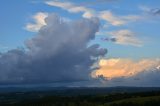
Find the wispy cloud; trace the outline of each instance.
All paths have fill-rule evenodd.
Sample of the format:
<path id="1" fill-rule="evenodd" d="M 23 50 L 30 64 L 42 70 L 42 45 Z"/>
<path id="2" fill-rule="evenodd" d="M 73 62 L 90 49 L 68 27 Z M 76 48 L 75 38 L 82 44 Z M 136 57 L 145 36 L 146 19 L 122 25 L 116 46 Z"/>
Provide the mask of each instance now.
<path id="1" fill-rule="evenodd" d="M 107 32 L 103 31 L 105 32 L 102 31 L 96 34 L 100 35 L 104 35 L 108 36 L 106 37 L 101 38 L 102 41 L 111 42 L 122 45 L 127 45 L 139 47 L 143 46 L 143 41 L 139 38 L 138 37 L 136 34 L 137 33 L 135 33 L 130 30 L 126 29 L 122 29 L 120 30 L 108 32 L 106 31 Z"/>
<path id="2" fill-rule="evenodd" d="M 108 33 L 113 36 L 111 37 L 115 39 L 114 42 L 118 44 L 127 45 L 138 46 L 139 47 L 143 45 L 143 42 L 139 39 L 137 37 L 135 33 L 129 30 L 117 30 L 119 31 L 115 31 Z"/>
<path id="3" fill-rule="evenodd" d="M 83 16 L 85 18 L 97 17 L 102 20 L 107 21 L 105 22 L 109 23 L 114 26 L 118 26 L 126 24 L 129 22 L 138 20 L 139 18 L 140 20 L 140 16 L 136 15 L 119 16 L 116 15 L 111 12 L 112 11 L 107 10 L 101 11 L 96 11 L 95 9 L 84 7 L 86 6 L 80 6 L 70 2 L 63 2 L 51 0 L 51 1 L 44 2 L 48 5 L 61 8 L 69 12 L 74 13 L 83 13 L 82 17 Z"/>
<path id="4" fill-rule="evenodd" d="M 115 26 L 123 25 L 127 23 L 126 21 L 119 17 L 114 15 L 113 14 L 111 11 L 103 11 L 101 12 L 100 13 L 99 18 L 100 18 L 106 21 Z"/>
<path id="5" fill-rule="evenodd" d="M 87 18 L 91 18 L 96 17 L 100 19 L 105 21 L 105 25 L 110 26 L 120 26 L 125 25 L 131 22 L 138 21 L 136 20 L 140 20 L 143 18 L 139 15 L 128 15 L 122 16 L 114 14 L 113 12 L 109 10 L 97 11 L 96 10 L 92 8 L 88 8 L 84 6 L 74 4 L 74 3 L 63 1 L 64 2 L 52 0 L 50 1 L 45 2 L 46 4 L 51 6 L 58 7 L 71 13 L 83 13 L 82 16 L 82 17 Z M 109 34 L 113 36 L 112 37 L 106 40 L 114 42 L 118 44 L 127 45 L 138 46 L 138 47 L 142 46 L 142 41 L 137 38 L 136 35 L 136 34 L 129 30 L 121 30 L 117 31 L 114 31 Z M 102 32 L 98 32 L 101 33 L 102 35 Z"/>
<path id="6" fill-rule="evenodd" d="M 106 23 L 107 24 L 109 23 L 110 25 L 115 26 L 119 26 L 124 25 L 130 22 L 136 21 L 141 19 L 141 16 L 137 15 L 130 15 L 122 16 L 116 15 L 112 12 L 110 10 L 98 11 L 94 10 L 96 9 L 86 7 L 81 5 L 77 5 L 71 2 L 65 1 L 61 2 L 63 1 L 53 0 L 49 0 L 51 1 L 47 1 L 44 3 L 50 6 L 58 7 L 71 13 L 82 13 L 82 17 L 87 18 L 91 18 L 96 17 L 100 19 L 100 20 L 104 20 Z M 32 17 L 34 21 L 34 23 L 28 23 L 25 27 L 26 30 L 33 32 L 37 32 L 42 26 L 46 25 L 45 20 L 45 19 L 48 15 L 48 13 L 40 12 L 37 13 L 33 16 Z M 107 2 L 111 0 L 102 0 L 103 2 Z M 95 2 L 97 2 L 96 0 Z"/>
<path id="7" fill-rule="evenodd" d="M 48 2 L 44 2 L 48 5 L 58 7 L 68 11 L 68 12 L 75 13 L 83 12 L 83 14 L 84 12 L 83 17 L 89 18 L 93 16 L 92 15 L 93 10 L 89 8 L 87 8 L 83 6 L 79 6 L 74 4 L 70 2 L 66 2 L 54 1 L 46 1 Z"/>

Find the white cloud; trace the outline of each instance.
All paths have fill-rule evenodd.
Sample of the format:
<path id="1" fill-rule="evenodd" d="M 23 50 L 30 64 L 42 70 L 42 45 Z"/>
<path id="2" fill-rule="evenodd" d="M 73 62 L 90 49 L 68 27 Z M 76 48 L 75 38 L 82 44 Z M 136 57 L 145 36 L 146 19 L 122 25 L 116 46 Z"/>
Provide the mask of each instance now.
<path id="1" fill-rule="evenodd" d="M 158 68 L 156 69 L 160 70 L 160 65 L 156 67 Z"/>
<path id="2" fill-rule="evenodd" d="M 120 44 L 126 45 L 139 46 L 137 47 L 142 46 L 142 41 L 137 38 L 135 33 L 129 30 L 120 30 L 116 31 L 110 32 L 110 35 L 114 36 L 112 37 L 116 39 L 115 42 L 115 43 Z"/>
<path id="3" fill-rule="evenodd" d="M 104 11 L 100 12 L 100 14 L 99 18 L 100 18 L 110 23 L 115 26 L 124 25 L 122 24 L 128 23 L 126 21 L 117 16 L 113 15 L 114 14 L 110 12 L 112 11 Z"/>
<path id="4" fill-rule="evenodd" d="M 110 11 L 107 10 L 103 11 L 97 11 L 93 9 L 82 6 L 76 5 L 70 2 L 63 2 L 52 0 L 54 1 L 46 1 L 45 3 L 48 5 L 61 8 L 69 12 L 74 13 L 82 13 L 82 17 L 87 18 L 97 17 L 102 20 L 106 21 L 106 26 L 112 25 L 115 26 L 119 26 L 127 24 L 128 22 L 135 21 L 141 19 L 141 17 L 137 15 L 130 15 L 122 16 L 118 16 L 114 14 Z M 116 39 L 115 43 L 119 44 L 128 45 L 138 46 L 142 46 L 142 41 L 141 41 L 137 38 L 136 37 L 134 33 L 128 30 L 119 30 L 121 31 L 116 31 L 109 33 L 112 35 L 116 38 Z M 45 18 L 49 15 L 46 13 L 40 12 L 33 16 L 35 23 L 29 23 L 26 25 L 26 29 L 29 31 L 35 32 L 39 31 L 39 30 L 42 26 L 46 25 L 45 20 Z M 99 32 L 100 33 L 102 34 L 103 33 Z"/>
<path id="5" fill-rule="evenodd" d="M 127 77 L 132 77 L 138 75 L 140 73 L 144 72 L 153 71 L 154 69 L 158 69 L 157 66 L 158 68 L 160 64 L 160 60 L 158 59 L 145 59 L 137 61 L 134 61 L 130 59 L 116 58 L 112 58 L 114 59 L 103 59 L 99 61 L 99 66 L 100 68 L 92 73 L 92 77 L 96 78 L 97 77 L 101 75 L 102 75 L 109 80 L 116 78 Z"/>
<path id="6" fill-rule="evenodd" d="M 104 20 L 108 22 L 112 25 L 115 26 L 119 26 L 124 25 L 130 22 L 136 21 L 142 19 L 142 17 L 138 15 L 130 15 L 122 16 L 118 16 L 114 14 L 110 11 L 106 10 L 107 11 L 101 11 L 98 16 L 99 16 L 99 18 Z"/>
<path id="7" fill-rule="evenodd" d="M 39 29 L 43 26 L 46 25 L 45 20 L 45 19 L 48 15 L 48 13 L 40 12 L 36 13 L 32 18 L 34 19 L 34 23 L 28 23 L 25 28 L 27 30 L 32 32 L 36 32 L 40 30 Z"/>
<path id="8" fill-rule="evenodd" d="M 63 9 L 69 11 L 67 12 L 76 13 L 83 12 L 83 14 L 84 12 L 83 17 L 88 18 L 92 17 L 93 16 L 92 12 L 93 14 L 93 10 L 85 7 L 83 6 L 78 6 L 70 2 L 66 2 L 54 1 L 48 1 L 45 3 L 51 6 L 59 7 Z"/>
<path id="9" fill-rule="evenodd" d="M 51 6 L 58 7 L 72 13 L 83 13 L 82 17 L 83 16 L 85 18 L 97 17 L 103 20 L 104 20 L 114 26 L 118 26 L 127 24 L 128 22 L 135 21 L 141 18 L 139 17 L 141 16 L 135 15 L 119 16 L 115 15 L 110 11 L 109 10 L 101 11 L 97 11 L 93 9 L 85 7 L 86 6 L 82 6 L 76 5 L 70 2 L 67 2 L 53 1 L 54 0 L 45 2 L 46 4 Z"/>

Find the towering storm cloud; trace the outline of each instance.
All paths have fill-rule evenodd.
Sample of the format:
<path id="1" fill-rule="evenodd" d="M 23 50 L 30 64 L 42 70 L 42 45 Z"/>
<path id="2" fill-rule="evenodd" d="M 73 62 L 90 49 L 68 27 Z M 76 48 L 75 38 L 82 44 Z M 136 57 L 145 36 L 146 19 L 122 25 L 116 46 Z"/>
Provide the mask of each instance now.
<path id="1" fill-rule="evenodd" d="M 95 39 L 95 34 L 99 29 L 99 23 L 98 19 L 94 18 L 90 19 L 83 19 L 75 21 L 71 21 L 67 22 L 65 21 L 55 14 L 49 14 L 45 21 L 46 25 L 41 28 L 36 36 L 29 40 L 25 42 L 26 48 L 25 50 L 19 50 L 17 49 L 9 51 L 0 55 L 0 83 L 34 83 L 57 82 L 65 82 L 78 81 L 89 80 L 91 77 L 90 73 L 93 69 L 92 65 L 97 62 L 98 58 L 106 54 L 106 50 L 101 48 L 100 48 L 98 44 L 93 44 L 95 45 L 88 46 L 89 41 Z"/>

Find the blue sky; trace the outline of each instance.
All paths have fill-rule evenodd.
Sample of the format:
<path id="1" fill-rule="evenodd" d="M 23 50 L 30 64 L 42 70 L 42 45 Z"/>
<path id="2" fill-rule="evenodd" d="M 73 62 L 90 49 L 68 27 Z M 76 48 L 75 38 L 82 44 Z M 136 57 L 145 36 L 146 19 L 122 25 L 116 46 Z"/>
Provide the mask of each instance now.
<path id="1" fill-rule="evenodd" d="M 130 3 L 132 1 L 126 0 L 121 0 L 106 2 L 102 1 L 102 3 L 90 0 L 86 2 L 82 2 L 81 0 L 72 0 L 68 2 L 72 2 L 77 5 L 81 4 L 89 8 L 93 8 L 97 11 L 101 11 L 108 10 L 112 11 L 115 15 L 119 16 L 132 15 L 138 15 L 144 18 L 144 17 L 148 17 L 148 19 L 142 19 L 125 25 L 119 26 L 110 26 L 103 31 L 109 32 L 110 31 L 126 29 L 131 31 L 136 32 L 138 38 L 143 41 L 143 46 L 141 47 L 137 47 L 130 45 L 121 45 L 110 42 L 105 42 L 97 39 L 95 42 L 99 42 L 103 47 L 107 48 L 109 52 L 108 55 L 110 57 L 143 58 L 158 58 L 160 53 L 160 48 L 159 50 L 160 45 L 159 40 L 160 40 L 159 31 L 160 24 L 159 20 L 160 16 L 151 16 L 149 15 L 153 15 L 148 13 L 140 8 L 140 7 L 153 8 L 158 8 L 160 3 L 160 1 L 157 0 L 153 2 L 154 1 L 148 0 L 135 0 Z M 58 7 L 50 6 L 46 5 L 43 0 L 33 1 L 35 0 L 25 0 L 21 1 L 19 0 L 15 1 L 3 0 L 1 4 L 0 5 L 1 7 L 0 12 L 2 13 L 0 23 L 1 23 L 0 28 L 1 28 L 0 35 L 0 42 L 1 46 L 0 48 L 1 52 L 8 51 L 6 50 L 24 46 L 24 44 L 25 40 L 30 38 L 36 34 L 37 33 L 30 32 L 25 30 L 26 23 L 33 22 L 31 17 L 38 12 L 46 12 L 50 13 L 54 12 L 60 14 L 60 15 L 70 19 L 77 19 L 81 18 L 81 13 L 70 13 L 65 10 Z M 101 24 L 102 24 L 106 23 L 102 21 Z M 108 36 L 106 35 L 102 35 L 103 36 Z M 102 36 L 96 38 L 102 38 L 100 37 Z"/>
<path id="2" fill-rule="evenodd" d="M 67 82 L 71 83 L 75 81 L 84 80 L 79 82 L 78 81 L 79 86 L 83 85 L 83 81 L 87 81 L 84 84 L 92 86 L 109 86 L 128 85 L 133 84 L 133 86 L 139 85 L 146 86 L 154 85 L 152 86 L 160 86 L 160 85 L 157 81 L 160 75 L 159 71 L 160 69 L 160 23 L 160 0 L 90 0 L 16 0 L 1 0 L 0 7 L 0 50 L 0 83 L 28 83 L 41 82 L 39 83 L 48 82 Z M 107 81 L 105 84 L 101 78 L 101 74 Z M 121 79 L 119 84 L 113 82 L 118 79 Z M 137 82 L 133 79 L 138 79 L 142 81 Z M 100 67 L 96 70 L 95 70 L 96 66 Z M 102 85 L 98 84 L 102 81 Z M 147 82 L 149 83 L 142 83 Z"/>

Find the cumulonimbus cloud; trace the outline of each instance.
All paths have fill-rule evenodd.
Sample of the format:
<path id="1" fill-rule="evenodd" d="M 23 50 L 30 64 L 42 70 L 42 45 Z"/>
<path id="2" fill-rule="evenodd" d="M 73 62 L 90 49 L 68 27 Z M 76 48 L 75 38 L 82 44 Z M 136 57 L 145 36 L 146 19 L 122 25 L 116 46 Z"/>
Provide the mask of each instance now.
<path id="1" fill-rule="evenodd" d="M 106 50 L 99 47 L 99 45 L 95 44 L 88 47 L 88 41 L 95 39 L 95 34 L 99 29 L 99 20 L 95 18 L 89 19 L 83 19 L 75 21 L 68 21 L 68 22 L 61 20 L 61 18 L 55 14 L 49 14 L 45 21 L 46 25 L 41 28 L 36 36 L 25 42 L 27 50 L 21 50 L 17 49 L 11 50 L 6 53 L 1 54 L 0 59 L 0 83 L 34 83 L 57 82 L 64 82 L 79 81 L 88 80 L 91 78 L 90 74 L 93 70 L 91 66 L 96 62 L 98 58 L 106 54 Z"/>

